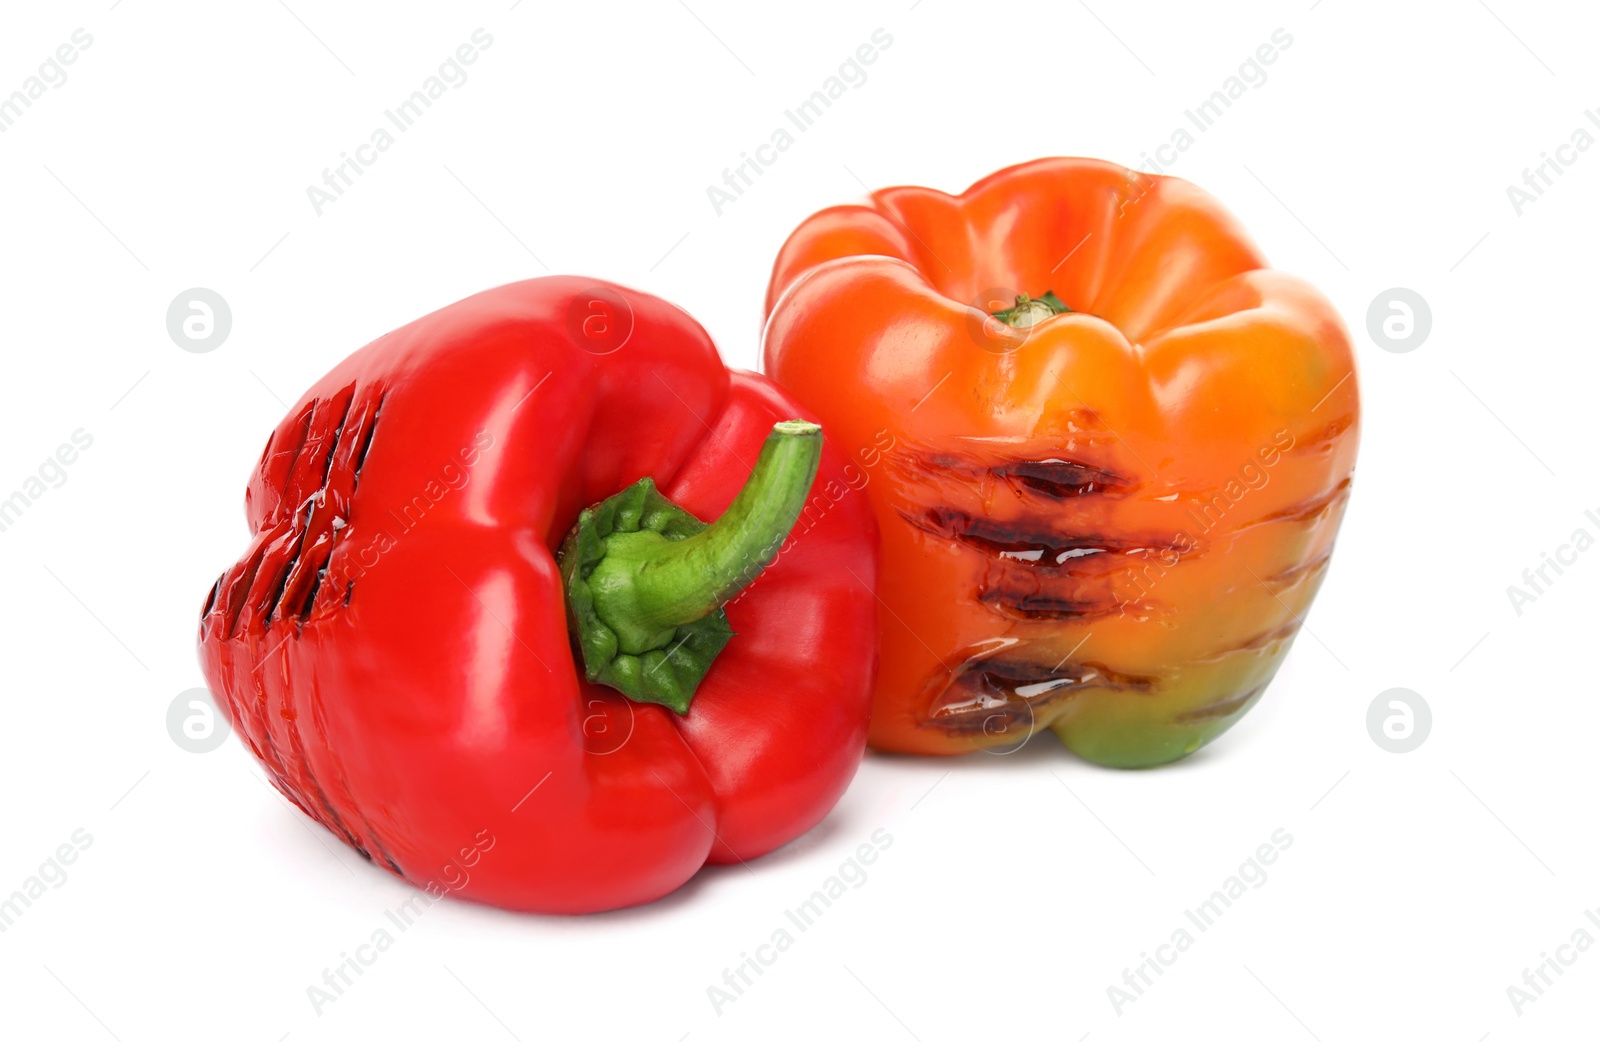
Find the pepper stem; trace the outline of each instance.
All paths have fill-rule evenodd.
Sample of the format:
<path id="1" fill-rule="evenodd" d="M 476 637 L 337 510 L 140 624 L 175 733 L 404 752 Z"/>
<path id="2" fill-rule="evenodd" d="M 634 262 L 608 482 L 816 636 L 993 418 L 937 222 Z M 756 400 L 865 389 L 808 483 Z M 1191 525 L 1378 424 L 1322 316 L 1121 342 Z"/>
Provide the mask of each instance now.
<path id="1" fill-rule="evenodd" d="M 1025 294 L 1017 294 L 1014 307 L 992 312 L 992 317 L 1013 328 L 1026 329 L 1055 316 L 1072 311 L 1052 290 L 1047 290 L 1041 297 L 1031 298 Z"/>
<path id="2" fill-rule="evenodd" d="M 748 481 L 721 517 L 708 526 L 660 495 L 649 477 L 584 511 L 559 552 L 570 618 L 589 681 L 610 685 L 637 701 L 660 702 L 683 714 L 700 680 L 732 634 L 721 607 L 752 582 L 775 557 L 803 509 L 820 460 L 823 433 L 817 424 L 795 420 L 777 422 L 763 445 Z"/>
<path id="3" fill-rule="evenodd" d="M 783 421 L 768 435 L 748 482 L 721 517 L 698 535 L 670 543 L 651 532 L 614 536 L 608 554 L 591 577 L 591 586 L 598 580 L 608 590 L 606 599 L 598 603 L 603 619 L 611 610 L 624 652 L 638 653 L 655 646 L 661 634 L 714 612 L 755 579 L 776 554 L 801 512 L 818 466 L 822 439 L 820 426 L 802 421 Z"/>

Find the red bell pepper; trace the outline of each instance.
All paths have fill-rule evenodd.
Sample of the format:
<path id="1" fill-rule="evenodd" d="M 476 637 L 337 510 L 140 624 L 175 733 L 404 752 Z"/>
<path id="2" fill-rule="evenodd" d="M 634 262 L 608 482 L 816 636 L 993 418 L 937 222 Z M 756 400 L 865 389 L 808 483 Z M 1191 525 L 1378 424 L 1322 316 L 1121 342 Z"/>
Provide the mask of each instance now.
<path id="1" fill-rule="evenodd" d="M 514 909 L 572 914 L 644 903 L 674 890 L 705 864 L 751 860 L 817 825 L 841 795 L 863 755 L 876 646 L 876 533 L 865 498 L 845 494 L 844 465 L 793 401 L 759 375 L 725 370 L 708 335 L 685 313 L 660 299 L 593 280 L 552 276 L 493 289 L 430 314 L 356 352 L 316 384 L 274 431 L 245 493 L 251 546 L 217 582 L 201 613 L 200 652 L 205 675 L 226 714 L 283 795 L 363 855 L 419 887 Z"/>

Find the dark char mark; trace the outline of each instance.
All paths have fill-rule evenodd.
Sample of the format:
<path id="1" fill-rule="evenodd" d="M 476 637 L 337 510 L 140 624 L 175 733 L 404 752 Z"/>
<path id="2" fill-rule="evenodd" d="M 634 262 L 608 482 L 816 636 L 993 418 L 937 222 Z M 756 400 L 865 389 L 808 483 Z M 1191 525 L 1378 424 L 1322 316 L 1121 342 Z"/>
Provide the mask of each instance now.
<path id="1" fill-rule="evenodd" d="M 381 394 L 374 409 L 371 421 L 368 425 L 362 444 L 353 463 L 352 482 L 352 496 L 359 481 L 364 465 L 371 448 L 374 435 L 381 417 L 386 396 L 386 392 Z"/>
<path id="2" fill-rule="evenodd" d="M 1264 688 L 1264 684 L 1251 689 L 1244 693 L 1222 701 L 1209 704 L 1177 715 L 1173 718 L 1174 722 L 1183 723 L 1226 717 L 1244 709 Z"/>
<path id="3" fill-rule="evenodd" d="M 317 504 L 317 497 L 313 497 L 307 505 L 300 533 L 293 550 L 288 557 L 269 601 L 270 605 L 265 612 L 265 621 L 269 626 L 278 615 L 287 581 L 303 553 L 309 536 L 311 519 Z M 323 463 L 323 472 L 318 486 L 319 490 L 326 489 L 334 457 L 343 438 L 355 397 L 353 387 L 345 392 L 345 401 L 338 420 L 333 427 Z M 298 615 L 302 624 L 309 613 L 310 601 L 306 600 L 289 613 Z M 318 581 L 312 581 L 312 596 Z M 320 579 L 320 569 L 316 578 Z"/>
<path id="4" fill-rule="evenodd" d="M 919 513 L 900 511 L 900 515 L 909 523 L 925 532 L 972 546 L 1003 558 L 1031 564 L 1044 569 L 1067 568 L 1081 559 L 1104 554 L 1130 555 L 1147 551 L 1165 561 L 1174 561 L 1179 554 L 1192 551 L 1192 547 L 1182 546 L 1166 539 L 1126 538 L 1103 535 L 1064 535 L 1052 529 L 1045 519 L 1011 521 L 975 516 L 949 507 L 930 507 Z"/>
<path id="5" fill-rule="evenodd" d="M 1020 484 L 1053 499 L 1068 499 L 1096 493 L 1124 493 L 1136 487 L 1136 483 L 1127 477 L 1105 469 L 1072 461 L 1052 458 L 1043 460 L 1019 460 L 991 468 L 991 472 L 1011 484 Z"/>
<path id="6" fill-rule="evenodd" d="M 1125 474 L 1092 464 L 1054 457 L 1042 459 L 1020 459 L 991 464 L 964 456 L 948 454 L 925 454 L 920 456 L 919 470 L 950 473 L 970 479 L 998 478 L 1014 489 L 1026 489 L 1055 500 L 1064 500 L 1092 494 L 1121 494 L 1137 489 L 1139 482 Z"/>
<path id="7" fill-rule="evenodd" d="M 1348 496 L 1352 479 L 1346 478 L 1331 490 L 1280 510 L 1263 516 L 1240 528 L 1245 528 L 1282 521 L 1298 522 L 1311 520 Z"/>
<path id="8" fill-rule="evenodd" d="M 1126 606 L 1109 599 L 1060 597 L 1036 592 L 1022 592 L 1002 586 L 985 589 L 979 595 L 979 601 L 1000 614 L 1027 621 L 1078 621 L 1122 612 Z"/>
<path id="9" fill-rule="evenodd" d="M 216 601 L 223 582 L 226 577 L 226 573 L 222 573 L 209 592 L 204 605 L 200 614 L 203 619 L 211 610 Z"/>
<path id="10" fill-rule="evenodd" d="M 1157 678 L 1121 673 L 1095 662 L 1064 662 L 1056 666 L 1019 657 L 1000 655 L 967 663 L 935 700 L 926 725 L 953 736 L 1016 735 L 1032 728 L 1039 712 L 1086 689 L 1118 690 L 1146 694 L 1154 689 Z"/>
<path id="11" fill-rule="evenodd" d="M 224 635 L 226 639 L 234 638 L 249 593 L 266 551 L 267 543 L 263 540 L 252 552 L 239 572 L 228 594 L 228 603 L 224 606 L 227 623 Z"/>

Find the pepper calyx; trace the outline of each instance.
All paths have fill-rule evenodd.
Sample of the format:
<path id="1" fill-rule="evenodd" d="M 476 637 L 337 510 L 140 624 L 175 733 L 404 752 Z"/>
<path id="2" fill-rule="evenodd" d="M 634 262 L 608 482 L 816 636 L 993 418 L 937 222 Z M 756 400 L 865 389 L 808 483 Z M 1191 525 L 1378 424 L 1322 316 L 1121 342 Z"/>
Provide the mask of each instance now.
<path id="1" fill-rule="evenodd" d="M 820 460 L 822 437 L 819 425 L 797 420 L 775 423 L 744 487 L 720 518 L 708 525 L 661 494 L 649 476 L 583 511 L 557 554 L 566 595 L 569 627 L 588 681 L 613 687 L 634 701 L 662 704 L 681 715 L 687 712 L 696 689 L 733 635 L 723 606 L 752 582 L 776 556 L 804 506 Z"/>
<path id="2" fill-rule="evenodd" d="M 1030 297 L 1025 294 L 1017 294 L 1013 307 L 993 312 L 992 317 L 1013 328 L 1026 329 L 1058 315 L 1073 311 L 1051 289 L 1038 297 Z"/>

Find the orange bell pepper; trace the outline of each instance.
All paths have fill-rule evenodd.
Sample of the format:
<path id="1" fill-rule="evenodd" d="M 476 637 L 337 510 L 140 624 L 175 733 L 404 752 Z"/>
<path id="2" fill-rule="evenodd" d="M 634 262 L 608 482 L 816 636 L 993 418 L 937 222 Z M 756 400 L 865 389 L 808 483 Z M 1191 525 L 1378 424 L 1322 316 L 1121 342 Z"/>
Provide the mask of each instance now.
<path id="1" fill-rule="evenodd" d="M 1273 270 L 1218 203 L 1191 184 L 1088 159 L 1045 159 L 994 173 L 957 197 L 914 186 L 874 192 L 868 205 L 831 207 L 807 219 L 784 244 L 770 281 L 764 367 L 855 453 L 855 472 L 838 494 L 867 496 L 882 531 L 880 670 L 869 740 L 879 749 L 937 755 L 1008 746 L 1049 727 L 1070 750 L 1095 763 L 1136 768 L 1183 758 L 1227 729 L 1257 701 L 1281 663 L 1324 576 L 1350 488 L 1358 437 L 1358 396 L 1348 335 L 1330 303 L 1305 282 Z"/>

